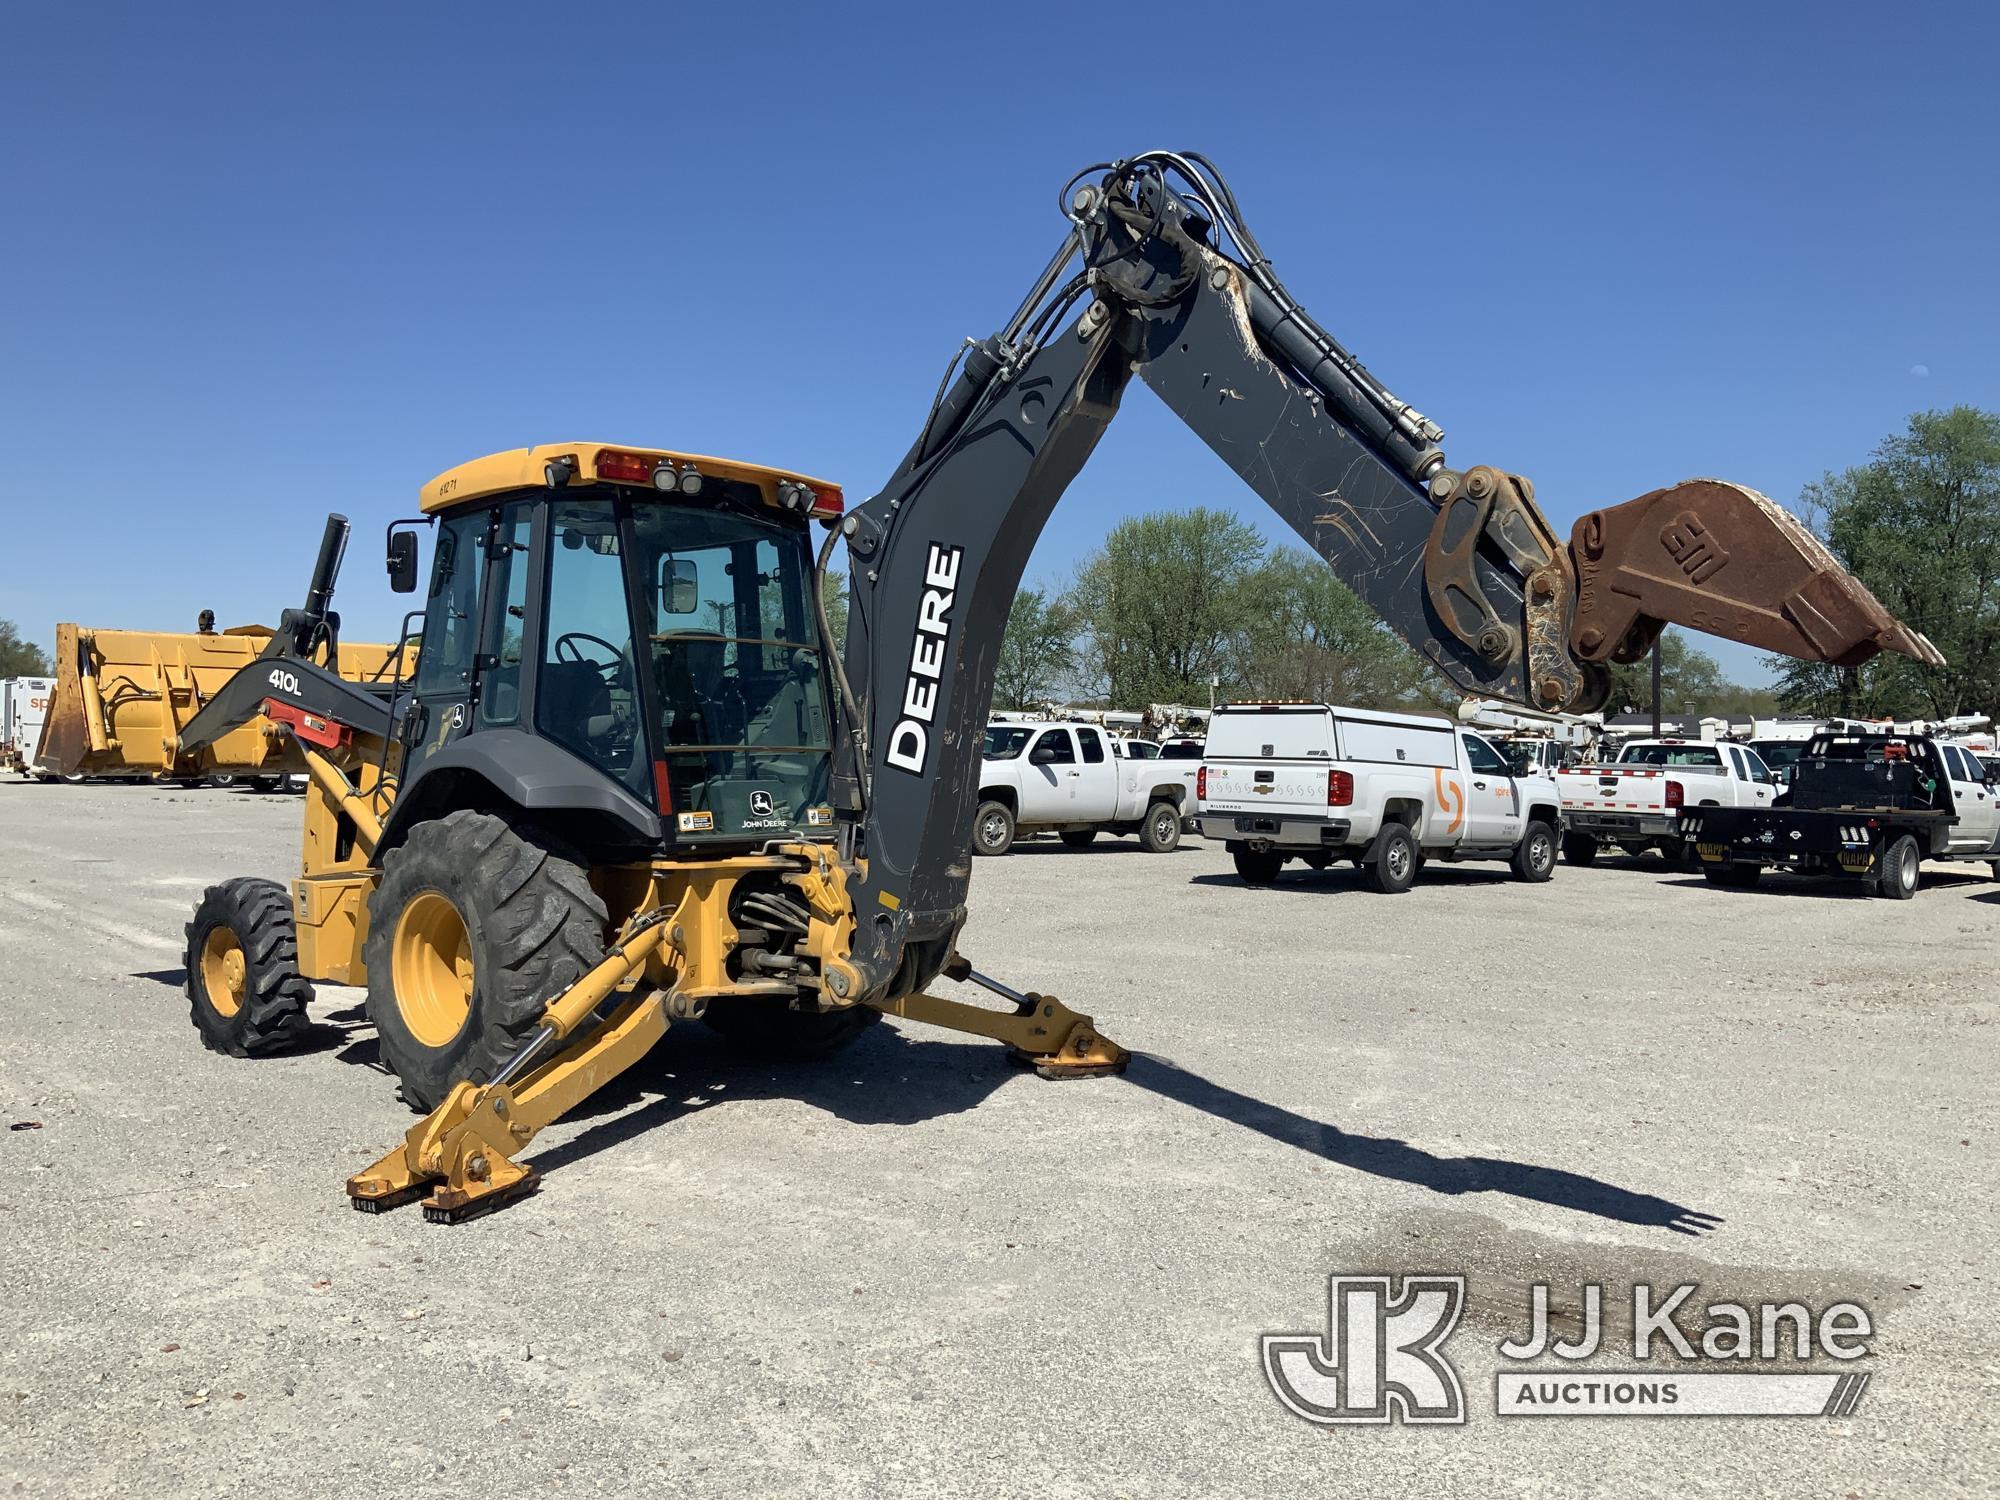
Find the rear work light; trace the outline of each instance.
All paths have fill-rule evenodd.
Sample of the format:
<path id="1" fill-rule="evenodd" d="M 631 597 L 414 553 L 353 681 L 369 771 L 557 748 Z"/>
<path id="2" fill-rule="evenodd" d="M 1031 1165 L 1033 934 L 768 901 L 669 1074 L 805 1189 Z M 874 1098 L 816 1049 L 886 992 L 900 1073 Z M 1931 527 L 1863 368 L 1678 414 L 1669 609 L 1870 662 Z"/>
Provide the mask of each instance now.
<path id="1" fill-rule="evenodd" d="M 1207 769 L 1205 765 L 1198 768 L 1195 788 L 1197 799 L 1205 799 L 1207 794 Z"/>
<path id="2" fill-rule="evenodd" d="M 1351 773 L 1336 769 L 1328 772 L 1327 806 L 1347 806 L 1352 804 L 1354 793 L 1354 779 Z"/>
<path id="3" fill-rule="evenodd" d="M 1682 784 L 1675 780 L 1670 779 L 1665 782 L 1664 795 L 1664 806 L 1670 808 L 1678 808 L 1684 805 L 1684 790 Z"/>

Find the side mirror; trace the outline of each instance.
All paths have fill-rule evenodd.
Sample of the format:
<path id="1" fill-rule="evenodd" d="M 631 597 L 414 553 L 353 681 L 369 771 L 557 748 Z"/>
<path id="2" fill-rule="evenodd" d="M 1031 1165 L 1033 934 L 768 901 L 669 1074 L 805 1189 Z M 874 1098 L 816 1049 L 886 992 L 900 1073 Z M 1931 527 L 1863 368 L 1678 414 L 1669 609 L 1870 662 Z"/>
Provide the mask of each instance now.
<path id="1" fill-rule="evenodd" d="M 403 594 L 414 592 L 418 582 L 417 537 L 413 531 L 396 531 L 388 537 L 387 570 L 390 586 L 393 592 Z"/>
<path id="2" fill-rule="evenodd" d="M 1044 764 L 1055 763 L 1057 756 L 1056 747 L 1052 742 L 1045 740 L 1037 743 L 1030 753 L 1030 764 Z"/>
<path id="3" fill-rule="evenodd" d="M 696 613 L 700 603 L 698 573 L 695 563 L 689 560 L 668 558 L 662 561 L 661 592 L 663 613 L 681 615 Z"/>

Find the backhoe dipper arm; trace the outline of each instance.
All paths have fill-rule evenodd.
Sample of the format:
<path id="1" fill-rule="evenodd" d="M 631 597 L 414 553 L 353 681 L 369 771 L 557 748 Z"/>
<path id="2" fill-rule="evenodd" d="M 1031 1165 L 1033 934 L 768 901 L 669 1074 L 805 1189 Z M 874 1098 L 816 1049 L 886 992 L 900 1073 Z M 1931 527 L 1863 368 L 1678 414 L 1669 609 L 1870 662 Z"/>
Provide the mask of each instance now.
<path id="1" fill-rule="evenodd" d="M 1444 461 L 1440 428 L 1391 394 L 1296 304 L 1272 272 L 1219 173 L 1193 154 L 1155 153 L 1081 173 L 1064 193 L 1071 232 L 1005 329 L 971 348 L 903 463 L 881 492 L 845 518 L 851 596 L 838 799 L 867 863 L 857 891 L 852 973 L 830 969 L 827 983 L 841 998 L 907 994 L 937 973 L 962 922 L 976 784 L 999 647 L 1019 581 L 1049 514 L 1093 449 L 1135 372 L 1402 637 L 1466 692 L 1552 710 L 1589 711 L 1605 698 L 1609 661 L 1636 660 L 1671 621 L 1802 657 L 1855 664 L 1886 648 L 1933 660 L 1934 649 L 1896 621 L 1791 517 L 1750 490 L 1697 480 L 1585 516 L 1565 546 L 1536 506 L 1527 480 L 1490 466 L 1455 470 Z"/>

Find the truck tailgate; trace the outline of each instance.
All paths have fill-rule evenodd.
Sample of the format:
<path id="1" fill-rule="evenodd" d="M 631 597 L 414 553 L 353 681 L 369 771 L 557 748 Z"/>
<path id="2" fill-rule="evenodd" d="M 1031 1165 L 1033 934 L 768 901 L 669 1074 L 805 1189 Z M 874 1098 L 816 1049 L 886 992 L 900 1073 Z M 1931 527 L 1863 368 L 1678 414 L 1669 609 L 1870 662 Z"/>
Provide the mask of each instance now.
<path id="1" fill-rule="evenodd" d="M 1206 795 L 1201 804 L 1204 810 L 1258 814 L 1263 816 L 1324 817 L 1328 814 L 1328 791 L 1329 765 L 1321 762 L 1252 761 L 1208 761 L 1206 765 Z"/>
<path id="2" fill-rule="evenodd" d="M 1669 779 L 1681 779 L 1679 768 L 1602 766 L 1585 770 L 1560 771 L 1555 777 L 1564 810 L 1641 814 L 1661 814 L 1667 812 L 1666 784 Z"/>

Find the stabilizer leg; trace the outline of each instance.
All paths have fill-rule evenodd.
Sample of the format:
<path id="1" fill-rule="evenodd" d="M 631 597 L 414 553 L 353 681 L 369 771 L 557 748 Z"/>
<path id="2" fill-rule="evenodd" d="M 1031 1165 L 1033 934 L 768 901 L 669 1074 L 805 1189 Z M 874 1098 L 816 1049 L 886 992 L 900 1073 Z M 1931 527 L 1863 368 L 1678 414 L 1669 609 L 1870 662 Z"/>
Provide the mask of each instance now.
<path id="1" fill-rule="evenodd" d="M 1001 1041 L 1008 1046 L 1013 1060 L 1047 1078 L 1085 1078 L 1123 1073 L 1129 1061 L 1129 1053 L 1100 1034 L 1090 1016 L 1072 1010 L 1053 996 L 1016 990 L 973 969 L 955 954 L 943 971 L 948 978 L 977 985 L 1011 1002 L 1012 1012 L 1000 1012 L 923 993 L 875 1003 L 885 1013 Z"/>

